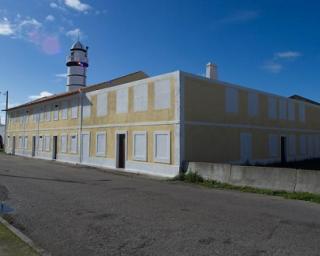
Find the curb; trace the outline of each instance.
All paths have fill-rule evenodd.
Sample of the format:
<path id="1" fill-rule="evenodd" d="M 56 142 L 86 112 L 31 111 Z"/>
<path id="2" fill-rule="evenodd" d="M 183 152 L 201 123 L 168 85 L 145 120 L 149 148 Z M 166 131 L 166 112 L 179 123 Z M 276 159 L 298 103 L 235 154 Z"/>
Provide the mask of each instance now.
<path id="1" fill-rule="evenodd" d="M 35 251 L 41 256 L 51 256 L 51 254 L 47 252 L 43 249 L 35 245 L 34 242 L 20 231 L 10 224 L 0 216 L 0 223 L 2 224 L 18 237 L 21 240 L 25 243 Z"/>

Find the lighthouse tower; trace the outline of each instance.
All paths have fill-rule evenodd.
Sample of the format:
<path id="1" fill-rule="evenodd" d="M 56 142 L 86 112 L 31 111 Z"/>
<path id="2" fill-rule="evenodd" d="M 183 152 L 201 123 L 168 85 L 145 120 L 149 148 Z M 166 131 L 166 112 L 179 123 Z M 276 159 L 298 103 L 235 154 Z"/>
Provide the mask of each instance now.
<path id="1" fill-rule="evenodd" d="M 73 44 L 70 50 L 70 54 L 67 58 L 66 64 L 67 68 L 67 91 L 74 91 L 78 89 L 82 88 L 86 86 L 86 70 L 88 66 L 88 57 L 87 55 L 88 51 L 88 47 L 85 47 L 79 40 Z"/>

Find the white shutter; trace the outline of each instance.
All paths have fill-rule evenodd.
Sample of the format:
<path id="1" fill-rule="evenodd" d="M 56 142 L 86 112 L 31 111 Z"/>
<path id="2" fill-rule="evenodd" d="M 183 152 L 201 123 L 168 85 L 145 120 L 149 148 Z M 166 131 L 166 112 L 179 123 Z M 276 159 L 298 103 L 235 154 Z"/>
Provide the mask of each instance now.
<path id="1" fill-rule="evenodd" d="M 72 119 L 76 119 L 78 116 L 78 103 L 76 99 L 75 98 L 72 102 L 71 113 L 71 117 Z"/>
<path id="2" fill-rule="evenodd" d="M 141 85 L 136 85 L 134 88 L 134 111 L 136 112 L 143 111 L 147 111 L 148 105 L 148 84 L 139 84 Z"/>
<path id="3" fill-rule="evenodd" d="M 134 160 L 138 160 L 145 161 L 147 160 L 147 133 L 145 132 L 134 132 L 133 135 L 133 156 Z"/>
<path id="4" fill-rule="evenodd" d="M 154 159 L 156 162 L 169 163 L 170 163 L 170 132 L 155 132 L 154 135 Z"/>
<path id="5" fill-rule="evenodd" d="M 68 119 L 68 102 L 66 101 L 65 100 L 62 104 L 62 119 L 64 120 Z"/>
<path id="6" fill-rule="evenodd" d="M 124 89 L 119 89 L 116 93 L 116 105 L 117 113 L 127 113 L 128 111 L 128 88 L 122 88 Z"/>
<path id="7" fill-rule="evenodd" d="M 230 87 L 226 87 L 225 90 L 225 108 L 227 113 L 237 113 L 238 111 L 238 90 L 235 88 Z"/>
<path id="8" fill-rule="evenodd" d="M 295 135 L 290 135 L 289 138 L 289 155 L 294 156 L 296 155 L 296 139 Z"/>
<path id="9" fill-rule="evenodd" d="M 304 135 L 300 135 L 300 154 L 302 155 L 306 155 L 307 151 L 306 142 L 306 136 Z"/>
<path id="10" fill-rule="evenodd" d="M 108 107 L 108 99 L 107 101 L 108 94 L 106 93 L 101 93 L 103 94 L 98 94 L 97 99 L 97 116 L 103 116 L 107 115 Z"/>
<path id="11" fill-rule="evenodd" d="M 61 138 L 61 153 L 66 153 L 67 151 L 67 135 L 62 135 Z"/>
<path id="12" fill-rule="evenodd" d="M 305 122 L 305 107 L 304 103 L 300 102 L 302 103 L 299 103 L 299 121 L 304 122 Z"/>
<path id="13" fill-rule="evenodd" d="M 259 112 L 259 101 L 258 94 L 254 92 L 249 92 L 248 97 L 248 112 L 249 116 L 257 116 Z"/>
<path id="14" fill-rule="evenodd" d="M 91 105 L 92 105 L 90 96 L 85 96 L 83 102 L 83 117 L 86 118 L 90 117 L 91 115 Z"/>
<path id="15" fill-rule="evenodd" d="M 99 156 L 105 156 L 106 150 L 106 134 L 104 133 L 97 133 L 96 138 L 96 155 Z"/>
<path id="16" fill-rule="evenodd" d="M 269 97 L 268 100 L 268 115 L 270 119 L 277 119 L 277 103 L 276 98 L 273 97 Z"/>
<path id="17" fill-rule="evenodd" d="M 293 101 L 289 101 L 288 104 L 288 118 L 290 121 L 294 121 L 295 119 L 295 105 Z"/>
<path id="18" fill-rule="evenodd" d="M 287 100 L 281 98 L 280 100 L 279 98 L 279 119 L 284 120 L 288 119 L 287 118 Z"/>
<path id="19" fill-rule="evenodd" d="M 156 81 L 154 84 L 154 108 L 157 110 L 162 109 L 166 109 L 170 108 L 171 95 L 170 90 L 170 80 L 159 80 L 161 81 Z"/>
<path id="20" fill-rule="evenodd" d="M 70 152 L 73 153 L 77 153 L 77 148 L 78 142 L 77 135 L 72 135 L 70 138 Z"/>
<path id="21" fill-rule="evenodd" d="M 252 159 L 252 135 L 249 133 L 241 133 L 240 136 L 240 154 L 241 162 L 244 163 L 250 162 Z"/>

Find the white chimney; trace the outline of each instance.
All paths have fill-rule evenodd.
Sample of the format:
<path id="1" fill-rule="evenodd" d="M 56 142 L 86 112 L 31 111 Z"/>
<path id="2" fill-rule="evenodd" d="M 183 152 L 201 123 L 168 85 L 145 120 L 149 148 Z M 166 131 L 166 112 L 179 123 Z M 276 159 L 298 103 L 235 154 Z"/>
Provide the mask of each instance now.
<path id="1" fill-rule="evenodd" d="M 206 65 L 206 77 L 209 79 L 215 80 L 218 79 L 217 65 L 210 62 Z"/>

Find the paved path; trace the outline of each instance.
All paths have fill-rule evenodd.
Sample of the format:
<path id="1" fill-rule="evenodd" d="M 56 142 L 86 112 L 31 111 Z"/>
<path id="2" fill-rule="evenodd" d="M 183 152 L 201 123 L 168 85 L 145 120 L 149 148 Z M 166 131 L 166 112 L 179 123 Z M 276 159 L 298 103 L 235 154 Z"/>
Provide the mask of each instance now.
<path id="1" fill-rule="evenodd" d="M 28 159 L 0 154 L 0 195 L 8 198 L 7 202 L 16 209 L 15 218 L 16 225 L 40 246 L 48 250 L 54 255 L 78 255 L 140 255 L 246 255 L 251 256 L 282 255 L 320 255 L 320 205 L 301 201 L 286 200 L 281 198 L 252 194 L 203 188 L 195 185 L 157 180 L 131 175 L 103 172 L 93 168 L 78 167 L 47 161 Z"/>

